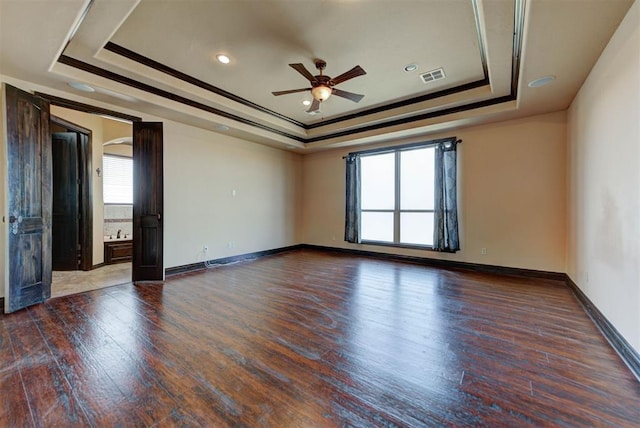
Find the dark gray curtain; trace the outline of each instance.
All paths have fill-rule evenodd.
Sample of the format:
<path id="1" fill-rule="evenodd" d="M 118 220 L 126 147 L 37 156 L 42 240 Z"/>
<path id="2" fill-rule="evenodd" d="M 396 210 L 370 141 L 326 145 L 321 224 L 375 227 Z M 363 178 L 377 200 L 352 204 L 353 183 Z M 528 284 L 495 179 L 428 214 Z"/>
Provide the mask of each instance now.
<path id="1" fill-rule="evenodd" d="M 360 157 L 355 154 L 349 154 L 346 158 L 346 196 L 345 219 L 345 241 L 353 243 L 360 243 L 360 196 L 359 192 L 360 184 Z"/>
<path id="2" fill-rule="evenodd" d="M 460 250 L 458 228 L 457 205 L 457 144 L 461 141 L 453 139 L 438 144 L 435 148 L 435 175 L 434 238 L 433 249 L 437 251 L 450 252 L 454 252 Z"/>

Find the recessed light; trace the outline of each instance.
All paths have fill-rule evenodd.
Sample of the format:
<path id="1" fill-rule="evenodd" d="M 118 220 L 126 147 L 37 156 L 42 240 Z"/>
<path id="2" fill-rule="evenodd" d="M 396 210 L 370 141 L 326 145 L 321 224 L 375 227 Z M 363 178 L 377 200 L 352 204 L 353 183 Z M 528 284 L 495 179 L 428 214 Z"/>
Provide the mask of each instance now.
<path id="1" fill-rule="evenodd" d="M 223 64 L 229 64 L 230 62 L 230 57 L 224 54 L 219 54 L 215 56 L 219 62 Z"/>
<path id="2" fill-rule="evenodd" d="M 95 92 L 94 88 L 86 84 L 78 82 L 69 82 L 68 85 L 73 88 L 84 92 Z"/>
<path id="3" fill-rule="evenodd" d="M 307 100 L 303 100 L 305 101 L 302 101 L 302 103 L 304 106 L 308 106 L 311 105 L 311 101 Z"/>
<path id="4" fill-rule="evenodd" d="M 220 131 L 228 131 L 230 128 L 228 126 L 220 124 L 220 125 L 215 126 L 217 127 L 215 128 Z"/>
<path id="5" fill-rule="evenodd" d="M 538 87 L 540 87 L 548 84 L 555 80 L 555 76 L 551 75 L 547 76 L 541 77 L 532 81 L 528 83 L 528 86 L 533 88 Z"/>
<path id="6" fill-rule="evenodd" d="M 407 72 L 411 72 L 417 70 L 418 67 L 417 64 L 411 63 L 413 64 L 409 64 L 404 67 L 404 71 Z"/>

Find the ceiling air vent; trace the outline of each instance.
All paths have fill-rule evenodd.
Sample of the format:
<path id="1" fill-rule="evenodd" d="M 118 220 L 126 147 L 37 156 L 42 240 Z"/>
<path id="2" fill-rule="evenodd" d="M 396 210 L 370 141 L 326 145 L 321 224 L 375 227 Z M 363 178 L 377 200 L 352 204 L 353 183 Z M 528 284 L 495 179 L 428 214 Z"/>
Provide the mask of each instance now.
<path id="1" fill-rule="evenodd" d="M 420 74 L 420 78 L 422 79 L 424 83 L 429 83 L 434 81 L 443 79 L 446 77 L 443 68 L 433 70 Z"/>

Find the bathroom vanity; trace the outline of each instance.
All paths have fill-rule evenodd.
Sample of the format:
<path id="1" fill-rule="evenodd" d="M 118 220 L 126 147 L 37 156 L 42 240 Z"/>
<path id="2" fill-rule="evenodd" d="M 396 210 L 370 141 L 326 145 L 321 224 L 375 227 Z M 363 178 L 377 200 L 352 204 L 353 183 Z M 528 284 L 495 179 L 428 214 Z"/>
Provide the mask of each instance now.
<path id="1" fill-rule="evenodd" d="M 104 264 L 112 264 L 124 262 L 129 262 L 132 260 L 133 246 L 133 241 L 130 239 L 115 239 L 104 242 Z"/>

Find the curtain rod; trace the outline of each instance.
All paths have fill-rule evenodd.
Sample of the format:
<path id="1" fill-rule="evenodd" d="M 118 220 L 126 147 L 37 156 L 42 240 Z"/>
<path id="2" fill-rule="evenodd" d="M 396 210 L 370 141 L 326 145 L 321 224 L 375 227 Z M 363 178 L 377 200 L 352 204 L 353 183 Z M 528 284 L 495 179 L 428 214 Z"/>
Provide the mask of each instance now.
<path id="1" fill-rule="evenodd" d="M 391 152 L 409 149 L 414 147 L 425 146 L 429 146 L 451 141 L 455 144 L 461 144 L 463 141 L 454 136 L 455 137 L 451 137 L 423 142 L 411 143 L 397 146 L 374 149 L 352 152 L 347 155 L 342 157 L 342 159 L 347 159 L 349 156 L 356 155 Z"/>

